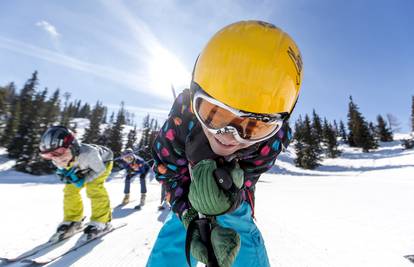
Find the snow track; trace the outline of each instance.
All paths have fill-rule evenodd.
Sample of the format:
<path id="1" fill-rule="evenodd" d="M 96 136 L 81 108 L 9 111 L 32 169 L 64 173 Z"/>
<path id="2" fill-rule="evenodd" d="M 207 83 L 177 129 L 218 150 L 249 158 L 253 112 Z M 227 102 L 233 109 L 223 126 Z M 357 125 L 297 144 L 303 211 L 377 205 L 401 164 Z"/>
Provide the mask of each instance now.
<path id="1" fill-rule="evenodd" d="M 262 232 L 272 266 L 281 267 L 382 267 L 414 266 L 402 256 L 414 253 L 414 150 L 402 150 L 397 141 L 386 145 L 374 152 L 364 154 L 354 149 L 343 147 L 344 153 L 341 158 L 325 160 L 323 166 L 314 171 L 301 170 L 292 165 L 292 149 L 277 161 L 278 167 L 273 168 L 272 173 L 263 175 L 257 186 L 256 203 L 256 213 L 257 223 Z M 0 174 L 0 204 L 3 216 L 0 231 L 0 256 L 16 255 L 32 248 L 48 239 L 62 218 L 62 185 L 54 181 L 53 176 L 35 177 L 4 169 Z M 123 195 L 123 181 L 115 176 L 106 184 L 111 198 L 111 205 L 115 208 L 113 213 L 114 221 L 127 222 L 127 226 L 48 265 L 49 266 L 85 266 L 92 267 L 115 266 L 144 266 L 165 216 L 157 210 L 160 194 L 160 187 L 154 180 L 148 183 L 147 204 L 139 211 L 132 210 L 138 200 L 122 207 L 115 207 L 121 202 Z M 131 198 L 139 200 L 139 180 L 131 185 Z M 84 194 L 85 215 L 89 215 L 89 202 Z M 21 263 L 14 263 L 6 266 L 28 266 Z M 7 165 L 7 161 L 0 161 Z"/>

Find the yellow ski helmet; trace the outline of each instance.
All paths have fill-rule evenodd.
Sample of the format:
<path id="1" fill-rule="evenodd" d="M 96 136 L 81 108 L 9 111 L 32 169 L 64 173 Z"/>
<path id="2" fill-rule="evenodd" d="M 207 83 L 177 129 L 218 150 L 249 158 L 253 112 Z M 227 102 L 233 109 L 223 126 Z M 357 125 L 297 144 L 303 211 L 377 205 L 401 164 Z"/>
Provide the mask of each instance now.
<path id="1" fill-rule="evenodd" d="M 225 27 L 214 35 L 209 41 L 200 54 L 194 66 L 192 83 L 195 83 L 211 96 L 221 102 L 233 108 L 249 112 L 262 114 L 291 113 L 298 98 L 302 79 L 303 65 L 300 52 L 292 38 L 280 29 L 271 24 L 260 21 L 240 21 Z"/>

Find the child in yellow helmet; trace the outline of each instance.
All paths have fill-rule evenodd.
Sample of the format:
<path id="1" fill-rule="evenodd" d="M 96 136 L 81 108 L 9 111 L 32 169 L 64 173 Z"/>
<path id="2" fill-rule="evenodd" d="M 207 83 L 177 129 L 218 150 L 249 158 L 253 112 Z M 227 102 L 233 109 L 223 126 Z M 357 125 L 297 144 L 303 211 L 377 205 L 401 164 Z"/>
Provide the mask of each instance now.
<path id="1" fill-rule="evenodd" d="M 277 156 L 288 144 L 291 138 L 291 131 L 288 126 L 287 121 L 297 101 L 302 77 L 302 62 L 300 53 L 294 41 L 285 33 L 273 25 L 262 21 L 242 21 L 227 26 L 214 35 L 200 54 L 195 65 L 190 89 L 184 90 L 177 98 L 164 125 L 154 143 L 154 169 L 157 180 L 165 185 L 168 199 L 173 211 L 161 229 L 147 263 L 148 267 L 165 266 L 184 266 L 188 263 L 195 265 L 196 261 L 202 262 L 210 266 L 270 266 L 262 237 L 254 222 L 254 197 L 255 187 L 260 175 L 270 169 L 274 164 Z"/>

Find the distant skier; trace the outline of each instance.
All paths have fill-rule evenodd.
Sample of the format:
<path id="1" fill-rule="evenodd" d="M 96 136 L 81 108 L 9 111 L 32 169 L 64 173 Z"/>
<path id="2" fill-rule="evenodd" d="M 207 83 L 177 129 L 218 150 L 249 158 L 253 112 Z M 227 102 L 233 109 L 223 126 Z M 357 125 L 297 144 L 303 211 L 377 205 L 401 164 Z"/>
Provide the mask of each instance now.
<path id="1" fill-rule="evenodd" d="M 104 186 L 105 181 L 111 172 L 113 164 L 113 154 L 111 150 L 103 146 L 88 144 L 80 144 L 72 132 L 65 127 L 61 126 L 52 126 L 42 135 L 39 147 L 41 156 L 47 160 L 51 160 L 57 168 L 56 174 L 60 177 L 61 181 L 65 183 L 63 204 L 64 216 L 63 222 L 58 225 L 56 233 L 50 239 L 59 239 L 82 227 L 83 211 L 83 205 L 80 190 L 85 187 L 87 196 L 91 201 L 92 214 L 89 222 L 84 230 L 85 234 L 92 236 L 110 228 L 111 215 L 110 200 L 107 192 Z"/>
<path id="2" fill-rule="evenodd" d="M 131 181 L 135 175 L 140 175 L 140 190 L 141 194 L 139 206 L 138 204 L 134 209 L 139 209 L 145 205 L 146 195 L 147 191 L 146 184 L 146 176 L 150 169 L 150 167 L 147 162 L 134 152 L 132 149 L 129 148 L 122 152 L 119 163 L 122 165 L 121 167 L 126 170 L 127 173 L 125 179 L 124 193 L 125 195 L 122 201 L 122 204 L 126 204 L 129 203 L 130 197 L 130 187 Z"/>
<path id="3" fill-rule="evenodd" d="M 233 267 L 251 266 L 266 267 L 270 265 L 262 236 L 254 222 L 254 197 L 256 184 L 261 174 L 272 168 L 278 155 L 288 144 L 291 138 L 291 132 L 287 121 L 293 110 L 299 95 L 302 78 L 302 62 L 300 53 L 292 38 L 274 25 L 260 21 L 241 21 L 225 27 L 213 36 L 200 54 L 195 64 L 190 88 L 183 91 L 175 100 L 168 117 L 154 142 L 153 152 L 156 179 L 166 186 L 167 198 L 171 204 L 173 213 L 167 218 L 159 233 L 148 260 L 147 267 L 170 266 L 186 266 L 188 260 L 194 267 L 197 261 L 204 263 L 208 266 Z"/>

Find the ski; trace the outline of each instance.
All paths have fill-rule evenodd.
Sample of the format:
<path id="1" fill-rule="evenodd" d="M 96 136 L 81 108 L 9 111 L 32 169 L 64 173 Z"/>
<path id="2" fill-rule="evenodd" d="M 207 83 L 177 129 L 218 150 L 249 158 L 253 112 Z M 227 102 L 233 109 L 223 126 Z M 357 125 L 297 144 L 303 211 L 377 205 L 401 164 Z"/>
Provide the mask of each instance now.
<path id="1" fill-rule="evenodd" d="M 104 236 L 114 231 L 127 225 L 127 223 L 120 223 L 122 224 L 115 225 L 111 227 L 111 228 L 104 231 L 89 239 L 84 239 L 81 237 L 75 245 L 69 249 L 61 253 L 54 255 L 50 256 L 44 255 L 46 256 L 41 256 L 37 258 L 27 258 L 22 260 L 21 262 L 26 263 L 28 263 L 38 265 L 43 265 L 48 264 L 84 246 L 99 238 Z"/>
<path id="2" fill-rule="evenodd" d="M 36 254 L 41 251 L 50 248 L 57 246 L 64 241 L 83 231 L 85 227 L 80 227 L 82 228 L 77 229 L 57 240 L 51 241 L 50 240 L 31 249 L 31 250 L 24 253 L 18 256 L 14 257 L 0 257 L 0 261 L 7 262 L 5 263 L 10 263 L 20 261 L 26 258 Z"/>
<path id="3" fill-rule="evenodd" d="M 414 263 L 414 255 L 405 255 L 404 258 L 408 259 L 410 262 Z"/>

